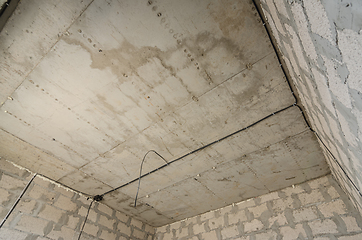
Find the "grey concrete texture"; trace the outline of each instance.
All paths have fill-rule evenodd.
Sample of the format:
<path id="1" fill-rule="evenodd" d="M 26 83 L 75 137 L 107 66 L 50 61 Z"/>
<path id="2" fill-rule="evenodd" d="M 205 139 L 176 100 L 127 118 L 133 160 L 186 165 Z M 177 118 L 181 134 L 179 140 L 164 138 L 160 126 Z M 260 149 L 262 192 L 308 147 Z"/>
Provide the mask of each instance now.
<path id="1" fill-rule="evenodd" d="M 303 240 L 309 239 L 330 240 L 356 240 L 361 238 L 362 234 L 362 217 L 356 210 L 351 201 L 346 194 L 339 186 L 337 182 L 330 174 L 307 182 L 263 195 L 240 202 L 234 204 L 165 226 L 156 229 L 156 239 L 161 240 L 186 240 L 190 239 L 195 240 L 223 240 L 232 239 L 255 240 L 263 240 L 267 239 L 272 240 L 290 240 L 294 239 Z"/>
<path id="2" fill-rule="evenodd" d="M 357 0 L 353 1 L 313 1 L 309 0 L 299 1 L 283 1 L 261 0 L 262 7 L 277 43 L 306 111 L 312 126 L 318 133 L 331 151 L 343 169 L 338 166 L 327 151 L 325 155 L 336 178 L 342 181 L 343 188 L 348 191 L 358 209 L 362 209 L 362 199 L 361 195 L 362 183 L 362 147 L 361 138 L 362 134 L 361 81 L 360 77 L 362 62 L 362 39 L 361 35 L 362 23 L 362 2 Z M 348 180 L 343 171 L 347 173 L 353 184 Z M 357 190 L 353 185 L 357 186 Z"/>
<path id="3" fill-rule="evenodd" d="M 273 113 L 292 105 L 295 101 L 255 7 L 251 1 L 130 1 L 64 1 L 56 4 L 51 1 L 22 1 L 0 35 L 0 48 L 3 53 L 0 62 L 0 120 L 0 156 L 79 191 L 92 195 L 101 194 L 138 177 L 140 163 L 147 150 L 154 149 L 169 161 L 256 122 Z M 105 204 L 154 226 L 160 226 L 244 199 L 257 196 L 320 176 L 329 172 L 315 138 L 308 128 L 299 109 L 295 106 L 280 112 L 242 132 L 160 170 L 142 179 L 138 207 L 133 207 L 137 184 L 132 184 L 104 197 Z M 142 171 L 148 172 L 164 164 L 163 160 L 150 153 Z M 206 204 L 196 204 L 206 199 Z"/>
<path id="4" fill-rule="evenodd" d="M 87 214 L 91 201 L 73 191 L 45 178 L 37 176 L 31 184 L 3 226 L 0 230 L 0 240 L 7 240 L 11 239 L 22 240 L 49 239 L 60 240 L 77 240 L 81 230 Z M 91 208 L 82 234 L 80 239 L 85 240 L 101 239 L 106 240 L 113 240 L 134 239 L 149 240 L 154 238 L 154 228 L 109 207 L 100 203 L 93 203 Z M 25 169 L 20 168 L 5 160 L 0 159 L 0 219 L 2 220 L 13 205 L 23 189 L 33 174 Z"/>

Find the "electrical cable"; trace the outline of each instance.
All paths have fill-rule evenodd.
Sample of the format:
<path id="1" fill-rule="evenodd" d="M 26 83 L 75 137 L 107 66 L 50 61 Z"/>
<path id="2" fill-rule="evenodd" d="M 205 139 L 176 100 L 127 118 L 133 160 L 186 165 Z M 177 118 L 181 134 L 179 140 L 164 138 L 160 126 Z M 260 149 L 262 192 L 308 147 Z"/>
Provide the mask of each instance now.
<path id="1" fill-rule="evenodd" d="M 37 175 L 37 173 L 35 173 L 31 179 L 29 181 L 22 191 L 21 193 L 13 205 L 10 209 L 7 214 L 2 221 L 0 225 L 0 229 L 4 224 L 5 222 L 13 211 L 19 202 L 22 197 L 25 193 L 28 188 L 34 179 Z"/>
<path id="2" fill-rule="evenodd" d="M 169 165 L 186 157 L 202 150 L 210 146 L 226 139 L 232 136 L 248 129 L 272 116 L 290 108 L 296 105 L 295 104 L 294 102 L 293 104 L 266 116 L 259 120 L 247 126 L 221 138 L 201 147 L 185 154 L 171 161 L 170 161 L 166 164 L 162 165 L 159 167 L 151 171 L 144 174 L 139 177 L 132 180 L 118 187 L 113 189 L 106 192 L 101 195 L 97 195 L 96 197 L 100 196 L 102 197 L 105 195 L 117 190 L 137 181 L 137 180 L 140 181 L 140 179 L 157 171 Z"/>
<path id="3" fill-rule="evenodd" d="M 80 238 L 81 236 L 86 223 L 90 210 L 92 205 L 95 200 L 92 200 L 92 201 L 89 206 L 88 209 L 86 216 L 81 229 L 80 232 L 79 237 L 78 235 L 78 240 L 80 240 Z"/>
<path id="4" fill-rule="evenodd" d="M 255 0 L 252 0 L 253 3 L 257 11 L 269 38 L 271 42 L 271 44 L 277 56 L 280 65 L 282 66 L 282 70 L 285 76 L 286 76 L 287 82 L 289 86 L 296 101 L 296 105 L 300 110 L 307 125 L 311 131 L 315 134 L 318 139 L 322 144 L 329 154 L 330 154 L 337 165 L 342 171 L 345 175 L 348 180 L 353 186 L 357 191 L 362 198 L 362 194 L 361 192 L 338 161 L 330 150 L 323 141 L 319 135 L 310 125 L 303 110 L 298 104 L 298 99 L 294 93 L 293 89 L 291 85 L 291 81 L 288 77 L 284 68 L 284 65 L 282 65 L 280 57 L 278 52 L 273 41 L 273 39 L 267 26 L 262 14 L 261 13 L 260 9 L 256 3 Z"/>
<path id="5" fill-rule="evenodd" d="M 271 34 L 268 29 L 260 11 L 255 1 L 256 0 L 252 0 L 262 22 L 268 36 L 272 44 L 273 49 L 276 53 L 277 59 L 284 75 L 286 77 L 286 81 L 290 89 L 295 101 L 292 105 L 286 107 L 266 116 L 250 125 L 221 138 L 201 147 L 186 154 L 180 157 L 168 162 L 160 155 L 156 151 L 152 150 L 148 151 L 145 155 L 142 161 L 140 169 L 140 176 L 120 186 L 106 192 L 100 195 L 97 195 L 92 198 L 97 201 L 102 200 L 104 195 L 108 194 L 124 187 L 137 181 L 138 179 L 138 187 L 134 205 L 136 208 L 136 205 L 140 184 L 141 179 L 167 166 L 188 156 L 204 149 L 214 144 L 224 140 L 251 127 L 272 116 L 288 109 L 296 105 L 299 108 L 308 128 L 314 133 L 322 144 L 332 156 L 338 165 L 342 170 L 348 179 L 356 189 L 361 196 L 362 196 L 361 192 L 353 182 L 345 171 L 331 152 L 319 136 L 316 131 L 312 129 L 301 106 L 298 105 L 298 99 L 294 92 L 291 82 L 282 63 L 279 55 L 272 38 Z M 145 159 L 148 153 L 153 151 L 167 163 L 147 173 L 142 175 L 142 166 Z"/>
<path id="6" fill-rule="evenodd" d="M 159 154 L 154 150 L 149 150 L 144 156 L 142 161 L 141 164 L 140 169 L 140 173 L 139 178 L 137 191 L 135 199 L 134 207 L 136 207 L 136 204 L 137 200 L 140 187 L 141 177 L 142 172 L 143 164 L 147 155 L 149 154 L 147 153 L 153 152 L 166 162 L 166 165 L 168 165 L 168 162 Z"/>
<path id="7" fill-rule="evenodd" d="M 362 193 L 361 192 L 356 185 L 352 180 L 347 173 L 343 168 L 334 155 L 322 140 L 318 134 L 318 133 L 311 129 L 312 133 L 313 131 L 315 135 L 316 135 L 318 139 L 322 144 L 329 154 L 330 154 L 334 161 L 339 167 L 343 172 L 347 178 L 351 183 L 361 197 L 362 197 Z"/>

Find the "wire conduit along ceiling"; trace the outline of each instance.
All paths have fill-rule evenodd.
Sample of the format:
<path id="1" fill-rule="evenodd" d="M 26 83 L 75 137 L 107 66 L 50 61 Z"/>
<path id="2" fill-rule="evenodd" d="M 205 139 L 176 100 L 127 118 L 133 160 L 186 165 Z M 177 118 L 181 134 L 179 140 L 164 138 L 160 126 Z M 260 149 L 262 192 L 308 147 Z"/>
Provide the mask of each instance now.
<path id="1" fill-rule="evenodd" d="M 192 1 L 125 1 L 65 1 L 55 6 L 48 2 L 36 3 L 20 2 L 15 12 L 22 13 L 15 18 L 11 18 L 0 35 L 0 46 L 5 55 L 1 60 L 0 103 L 0 152 L 2 157 L 73 189 L 93 197 L 111 207 L 156 227 L 170 223 L 327 174 L 329 170 L 315 136 L 298 105 L 255 6 L 252 1 L 222 1 L 214 0 Z M 143 159 L 142 172 L 140 176 L 140 165 Z M 144 158 L 149 149 L 158 153 L 151 152 Z M 136 207 L 135 198 L 138 191 Z"/>

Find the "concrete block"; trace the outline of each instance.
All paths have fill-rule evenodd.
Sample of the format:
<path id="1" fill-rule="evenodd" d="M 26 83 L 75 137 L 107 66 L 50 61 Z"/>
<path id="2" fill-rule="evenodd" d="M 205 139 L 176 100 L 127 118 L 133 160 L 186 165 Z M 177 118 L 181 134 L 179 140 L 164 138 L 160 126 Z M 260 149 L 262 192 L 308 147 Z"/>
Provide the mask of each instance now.
<path id="1" fill-rule="evenodd" d="M 72 202 L 73 201 L 69 198 L 62 195 L 60 195 L 56 202 L 54 203 L 54 207 L 55 206 L 67 211 L 72 211 L 76 210 L 77 206 L 76 203 Z"/>
<path id="2" fill-rule="evenodd" d="M 286 197 L 288 198 L 283 198 L 277 199 L 272 201 L 272 208 L 274 213 L 276 213 L 285 212 L 283 211 L 287 208 L 293 208 L 293 199 L 290 197 Z"/>
<path id="3" fill-rule="evenodd" d="M 164 239 L 172 239 L 173 235 L 172 232 L 166 233 L 168 232 L 164 233 L 163 238 Z"/>
<path id="4" fill-rule="evenodd" d="M 229 225 L 235 224 L 239 222 L 239 221 L 242 222 L 247 221 L 247 218 L 244 210 L 242 210 L 235 213 L 229 213 L 228 216 L 228 221 Z"/>
<path id="5" fill-rule="evenodd" d="M 279 37 L 279 32 L 276 27 L 276 26 L 272 20 L 272 18 L 270 14 L 263 8 L 263 11 L 269 24 L 274 37 L 275 37 L 276 40 L 279 45 L 281 44 L 280 35 Z"/>
<path id="6" fill-rule="evenodd" d="M 304 14 L 303 7 L 299 4 L 295 4 L 291 5 L 291 10 L 293 14 L 297 28 L 297 31 L 302 43 L 302 45 L 307 55 L 310 59 L 315 60 L 317 59 L 317 55 L 313 42 L 309 33 L 308 24 L 306 17 Z"/>
<path id="7" fill-rule="evenodd" d="M 298 224 L 293 228 L 289 226 L 282 227 L 280 228 L 280 232 L 283 237 L 283 239 L 296 239 L 301 235 L 305 238 L 307 236 L 302 224 Z"/>
<path id="8" fill-rule="evenodd" d="M 85 217 L 88 211 L 88 208 L 86 208 L 82 206 L 81 206 L 79 210 L 78 209 L 78 214 L 84 217 Z"/>
<path id="9" fill-rule="evenodd" d="M 4 204 L 3 203 L 3 202 L 8 201 L 8 196 L 9 198 L 10 194 L 8 191 L 1 188 L 0 189 L 0 205 Z"/>
<path id="10" fill-rule="evenodd" d="M 281 191 L 285 193 L 286 196 L 291 196 L 293 194 L 298 194 L 304 192 L 304 190 L 300 185 L 296 185 L 294 186 L 285 188 L 281 190 Z"/>
<path id="11" fill-rule="evenodd" d="M 78 225 L 80 221 L 80 218 L 71 216 L 70 214 L 68 217 L 67 227 L 72 229 L 76 229 L 76 228 Z"/>
<path id="12" fill-rule="evenodd" d="M 298 195 L 298 196 L 300 200 L 302 205 L 304 206 L 310 204 L 321 202 L 325 200 L 323 196 L 319 190 L 312 190 L 312 192 L 308 194 L 309 193 L 302 193 Z"/>
<path id="13" fill-rule="evenodd" d="M 38 185 L 34 185 L 32 189 L 30 189 L 30 191 L 26 194 L 30 197 L 37 200 L 41 200 L 47 203 L 53 203 L 56 197 L 56 193 L 43 188 Z"/>
<path id="14" fill-rule="evenodd" d="M 284 24 L 284 25 L 291 37 L 290 37 L 292 44 L 292 49 L 293 49 L 299 63 L 299 66 L 303 69 L 308 72 L 309 70 L 308 64 L 307 63 L 303 54 L 302 46 L 300 44 L 299 39 L 297 34 L 292 27 L 288 24 Z"/>
<path id="15" fill-rule="evenodd" d="M 263 229 L 264 225 L 263 224 L 260 220 L 256 219 L 255 219 L 250 222 L 248 222 L 244 223 L 244 230 L 246 233 L 256 231 Z"/>
<path id="16" fill-rule="evenodd" d="M 279 16 L 275 6 L 271 1 L 269 5 L 268 3 L 269 10 L 270 8 L 270 13 L 277 29 L 281 34 L 285 36 L 286 33 L 285 32 L 282 26 L 282 24 L 279 18 Z M 271 20 L 272 19 L 269 19 L 269 23 Z"/>
<path id="17" fill-rule="evenodd" d="M 249 211 L 254 214 L 254 218 L 257 218 L 261 216 L 261 214 L 267 211 L 268 211 L 268 209 L 265 202 L 264 204 L 263 202 L 263 204 L 253 207 L 248 208 Z"/>
<path id="18" fill-rule="evenodd" d="M 308 0 L 303 2 L 305 7 L 311 28 L 313 32 L 328 40 L 332 43 L 334 43 L 333 38 L 332 40 L 332 35 L 330 23 L 325 10 L 321 2 L 317 1 Z"/>
<path id="19" fill-rule="evenodd" d="M 278 233 L 277 235 L 277 233 L 271 230 L 269 230 L 269 231 L 261 233 L 255 234 L 255 239 L 258 240 L 266 240 L 264 239 L 272 240 L 276 240 L 277 238 Z"/>
<path id="20" fill-rule="evenodd" d="M 5 174 L 3 174 L 0 181 L 0 187 L 6 189 L 10 190 L 13 189 L 23 189 L 27 183 L 26 181 L 23 181 Z"/>
<path id="21" fill-rule="evenodd" d="M 349 71 L 349 75 L 347 81 L 350 88 L 358 90 L 360 92 L 362 92 L 362 85 L 359 79 L 361 63 L 362 63 L 361 54 L 362 51 L 360 47 L 362 42 L 361 32 L 357 32 L 350 29 L 344 29 L 342 30 L 337 30 L 338 34 L 338 44 L 343 56 L 343 61 L 347 66 Z"/>
<path id="22" fill-rule="evenodd" d="M 155 228 L 147 224 L 145 224 L 145 231 L 151 234 L 154 234 L 155 232 Z"/>
<path id="23" fill-rule="evenodd" d="M 213 231 L 213 229 L 221 227 L 221 228 L 224 227 L 224 216 L 220 216 L 219 218 L 214 218 L 209 220 L 209 225 L 210 229 L 212 229 Z"/>
<path id="24" fill-rule="evenodd" d="M 313 235 L 320 234 L 332 233 L 336 233 L 338 232 L 336 224 L 331 220 L 329 219 L 326 219 L 322 220 L 316 220 L 311 222 L 307 222 L 310 227 L 312 231 Z"/>
<path id="25" fill-rule="evenodd" d="M 23 232 L 18 231 L 14 229 L 10 229 L 2 227 L 0 231 L 0 240 L 18 239 L 26 239 L 26 238 L 28 234 Z"/>
<path id="26" fill-rule="evenodd" d="M 321 177 L 308 182 L 308 184 L 312 189 L 316 189 L 321 187 L 323 187 L 321 188 L 326 187 L 330 185 L 329 180 L 327 176 L 323 176 L 325 177 Z"/>
<path id="27" fill-rule="evenodd" d="M 203 233 L 202 235 L 202 239 L 205 240 L 219 240 L 217 236 L 217 235 L 216 231 L 209 231 L 211 232 Z"/>
<path id="28" fill-rule="evenodd" d="M 103 204 L 99 203 L 98 208 L 99 211 L 108 215 L 108 216 L 112 216 L 113 212 L 113 210 L 109 207 Z"/>
<path id="29" fill-rule="evenodd" d="M 205 231 L 205 229 L 204 224 L 196 224 L 194 225 L 193 226 L 193 234 L 196 235 L 200 233 L 206 232 Z"/>
<path id="30" fill-rule="evenodd" d="M 345 223 L 347 228 L 347 232 L 354 232 L 361 231 L 362 229 L 359 227 L 355 218 L 351 216 L 347 216 L 345 217 L 343 216 L 341 217 L 342 219 Z"/>
<path id="31" fill-rule="evenodd" d="M 225 215 L 225 214 L 230 212 L 232 210 L 233 206 L 231 205 L 227 206 L 223 208 L 220 208 L 218 211 L 220 215 Z M 243 209 L 241 208 L 237 207 L 239 208 L 237 209 Z"/>
<path id="32" fill-rule="evenodd" d="M 169 225 L 164 225 L 164 226 L 156 228 L 156 232 L 159 233 L 159 232 L 162 233 L 166 232 L 167 228 Z"/>
<path id="33" fill-rule="evenodd" d="M 116 240 L 117 236 L 115 233 L 107 231 L 108 230 L 102 230 L 100 237 L 100 238 L 108 240 L 108 239 L 111 240 Z"/>
<path id="34" fill-rule="evenodd" d="M 211 219 L 215 217 L 215 213 L 214 211 L 210 211 L 206 213 L 200 215 L 200 219 L 201 221 L 205 221 L 209 219 Z"/>
<path id="35" fill-rule="evenodd" d="M 135 228 L 133 231 L 132 236 L 140 239 L 144 239 L 145 235 L 145 233 L 144 232 L 139 230 Z"/>
<path id="36" fill-rule="evenodd" d="M 331 197 L 333 199 L 339 198 L 340 196 L 336 189 L 332 186 L 330 186 L 327 191 L 328 193 Z"/>
<path id="37" fill-rule="evenodd" d="M 117 211 L 116 212 L 116 217 L 121 221 L 125 223 L 128 222 L 129 218 L 130 217 L 125 214 L 121 212 Z"/>
<path id="38" fill-rule="evenodd" d="M 66 187 L 56 186 L 54 189 L 54 191 L 56 191 L 65 196 L 69 198 L 72 198 L 74 196 L 75 192 L 69 189 L 64 188 Z M 85 198 L 81 197 L 82 198 L 87 201 Z"/>
<path id="39" fill-rule="evenodd" d="M 188 227 L 184 227 L 186 228 L 181 228 L 180 231 L 176 231 L 178 235 L 179 238 L 183 238 L 184 237 L 189 236 L 189 231 Z"/>
<path id="40" fill-rule="evenodd" d="M 119 231 L 120 232 L 127 235 L 129 238 L 131 235 L 131 228 L 129 227 L 125 224 L 121 222 L 119 222 L 117 226 L 117 228 Z"/>
<path id="41" fill-rule="evenodd" d="M 25 199 L 24 199 L 20 201 L 16 208 L 16 210 L 17 210 L 23 213 L 26 213 L 30 215 L 33 211 L 34 210 L 37 203 L 35 200 Z"/>
<path id="42" fill-rule="evenodd" d="M 299 209 L 293 211 L 293 215 L 295 220 L 295 222 L 308 221 L 314 220 L 314 219 L 318 218 L 314 210 L 313 206 L 311 207 L 310 207 Z"/>
<path id="43" fill-rule="evenodd" d="M 113 219 L 109 219 L 106 217 L 102 215 L 101 214 L 98 222 L 99 224 L 104 226 L 108 228 L 109 229 L 113 230 L 113 226 L 115 222 L 115 220 Z"/>
<path id="44" fill-rule="evenodd" d="M 132 218 L 131 221 L 131 225 L 132 225 L 140 229 L 142 229 L 143 223 L 140 221 L 134 218 Z"/>
<path id="45" fill-rule="evenodd" d="M 239 235 L 240 234 L 238 230 L 237 226 L 232 226 L 224 228 L 221 230 L 221 234 L 223 239 L 235 237 Z"/>
<path id="46" fill-rule="evenodd" d="M 275 5 L 279 13 L 280 14 L 289 19 L 289 18 L 286 8 L 285 4 L 288 2 L 274 0 Z"/>
<path id="47" fill-rule="evenodd" d="M 342 214 L 346 213 L 347 211 L 347 209 L 343 201 L 339 199 L 334 201 L 333 201 L 319 205 L 318 208 L 324 216 L 325 217 L 327 218 L 333 216 L 333 213 Z"/>
<path id="48" fill-rule="evenodd" d="M 270 217 L 268 221 L 269 221 L 269 226 L 270 228 L 273 224 L 277 223 L 280 226 L 286 225 L 288 222 L 284 214 L 285 213 L 280 213 L 275 216 Z"/>
<path id="49" fill-rule="evenodd" d="M 84 227 L 83 231 L 88 234 L 93 236 L 97 236 L 98 230 L 99 230 L 98 226 L 93 224 L 87 223 L 86 223 Z"/>
<path id="50" fill-rule="evenodd" d="M 43 235 L 44 233 L 44 228 L 47 226 L 48 222 L 48 221 L 39 218 L 26 215 L 22 215 L 20 220 L 15 227 L 15 228 L 24 232 L 35 233 L 33 234 Z"/>
<path id="51" fill-rule="evenodd" d="M 64 212 L 61 210 L 49 205 L 45 204 L 44 208 L 38 213 L 38 217 L 53 221 L 56 223 L 57 223 Z"/>
<path id="52" fill-rule="evenodd" d="M 89 204 L 90 206 L 91 200 L 91 199 L 86 200 L 88 199 L 83 195 L 81 195 L 76 199 L 79 201 L 83 204 L 88 206 Z"/>
<path id="53" fill-rule="evenodd" d="M 67 228 L 63 226 L 59 231 L 53 230 L 47 235 L 48 238 L 53 239 L 62 239 L 60 238 L 67 239 L 73 239 L 73 236 L 78 233 L 71 229 Z"/>
<path id="54" fill-rule="evenodd" d="M 88 216 L 88 217 L 87 219 L 95 223 L 97 220 L 98 213 L 93 210 L 95 209 L 90 209 Z M 82 212 L 83 214 L 83 211 Z"/>

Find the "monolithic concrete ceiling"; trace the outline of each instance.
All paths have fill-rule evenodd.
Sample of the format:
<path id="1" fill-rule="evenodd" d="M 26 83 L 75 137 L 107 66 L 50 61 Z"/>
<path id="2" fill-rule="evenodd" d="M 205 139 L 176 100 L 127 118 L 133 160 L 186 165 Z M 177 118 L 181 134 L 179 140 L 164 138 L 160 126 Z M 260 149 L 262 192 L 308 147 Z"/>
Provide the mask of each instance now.
<path id="1" fill-rule="evenodd" d="M 298 107 L 292 106 L 295 101 L 260 19 L 251 1 L 185 0 L 136 1 L 132 0 L 114 1 L 68 1 L 54 2 L 44 1 L 22 1 L 1 33 L 0 44 L 2 52 L 0 74 L 1 80 L 0 95 L 2 103 L 0 116 L 1 136 L 1 156 L 79 191 L 92 195 L 101 194 L 138 177 L 141 160 L 147 151 L 153 149 L 169 161 L 248 126 L 281 109 L 286 109 L 234 135 L 169 165 L 143 178 L 137 208 L 132 207 L 137 188 L 136 182 L 104 196 L 104 203 L 155 226 L 159 226 L 298 183 L 326 174 L 328 169 L 314 136 L 308 128 Z M 144 173 L 162 166 L 164 161 L 151 152 L 144 163 Z"/>

